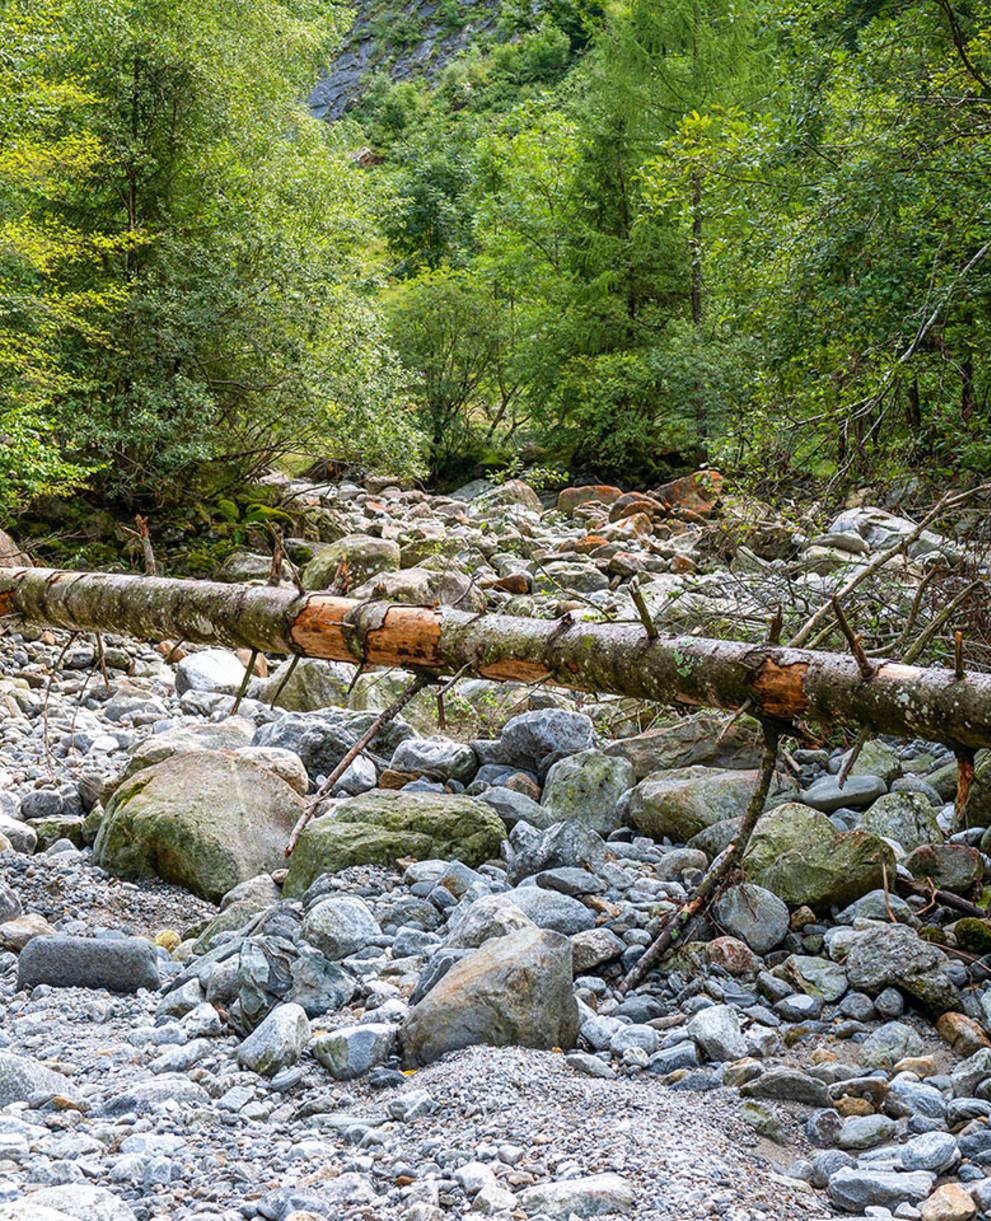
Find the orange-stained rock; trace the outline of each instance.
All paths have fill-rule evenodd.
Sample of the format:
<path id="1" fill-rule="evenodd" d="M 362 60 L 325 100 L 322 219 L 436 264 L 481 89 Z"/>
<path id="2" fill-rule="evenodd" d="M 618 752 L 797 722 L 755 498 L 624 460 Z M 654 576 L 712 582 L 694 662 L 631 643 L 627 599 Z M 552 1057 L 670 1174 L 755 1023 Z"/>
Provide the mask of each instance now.
<path id="1" fill-rule="evenodd" d="M 262 653 L 257 653 L 255 657 L 252 670 L 252 674 L 257 677 L 264 678 L 268 676 L 267 660 Z M 252 657 L 252 650 L 248 649 L 237 649 L 234 654 L 246 669 Z"/>
<path id="2" fill-rule="evenodd" d="M 567 488 L 561 491 L 558 498 L 557 508 L 564 512 L 572 512 L 577 506 L 594 501 L 604 504 L 610 504 L 619 499 L 623 494 L 621 489 L 607 485 L 594 485 L 585 487 Z"/>
<path id="3" fill-rule="evenodd" d="M 669 509 L 689 510 L 702 514 L 711 512 L 719 498 L 724 480 L 722 475 L 716 470 L 704 470 L 675 480 L 654 490 L 652 496 Z"/>
<path id="4" fill-rule="evenodd" d="M 754 953 L 742 940 L 729 936 L 723 936 L 706 943 L 705 952 L 709 962 L 726 970 L 730 975 L 737 976 L 756 972 L 760 967 L 760 961 Z"/>
<path id="5" fill-rule="evenodd" d="M 869 1115 L 874 1113 L 874 1107 L 869 1099 L 845 1094 L 833 1104 L 836 1111 L 844 1117 Z"/>
<path id="6" fill-rule="evenodd" d="M 610 525 L 603 530 L 603 537 L 611 541 L 633 538 L 647 537 L 652 531 L 652 520 L 646 513 L 638 512 Z"/>
<path id="7" fill-rule="evenodd" d="M 948 1043 L 955 1053 L 963 1057 L 968 1057 L 982 1048 L 991 1046 L 991 1042 L 980 1026 L 964 1014 L 953 1011 L 947 1011 L 940 1016 L 936 1024 L 939 1035 Z"/>
<path id="8" fill-rule="evenodd" d="M 570 544 L 571 549 L 580 554 L 587 554 L 595 551 L 606 544 L 606 539 L 598 535 L 593 534 L 572 542 Z"/>
<path id="9" fill-rule="evenodd" d="M 525 574 L 515 573 L 504 577 L 480 582 L 482 589 L 491 589 L 516 594 L 525 594 L 530 592 L 530 580 Z"/>
<path id="10" fill-rule="evenodd" d="M 671 561 L 671 571 L 674 573 L 693 573 L 697 571 L 696 564 L 688 557 L 680 554 L 674 556 Z"/>
<path id="11" fill-rule="evenodd" d="M 612 505 L 609 511 L 609 522 L 616 522 L 641 512 L 649 516 L 662 512 L 662 507 L 654 498 L 632 493 L 624 496 Z"/>

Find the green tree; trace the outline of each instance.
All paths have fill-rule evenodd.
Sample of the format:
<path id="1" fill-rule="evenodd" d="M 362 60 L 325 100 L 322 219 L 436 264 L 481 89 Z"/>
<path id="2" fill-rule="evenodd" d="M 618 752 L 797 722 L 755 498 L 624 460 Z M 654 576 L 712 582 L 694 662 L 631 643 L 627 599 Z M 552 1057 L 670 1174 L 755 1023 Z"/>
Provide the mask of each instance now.
<path id="1" fill-rule="evenodd" d="M 0 517 L 11 513 L 38 493 L 69 490 L 87 478 L 87 468 L 65 460 L 52 416 L 54 400 L 72 384 L 60 361 L 60 345 L 67 333 L 85 336 L 90 343 L 102 343 L 105 327 L 120 295 L 99 276 L 99 263 L 117 244 L 95 233 L 84 234 L 55 222 L 51 211 L 89 185 L 100 166 L 102 147 L 84 122 L 92 99 L 81 81 L 61 76 L 56 65 L 68 46 L 59 6 L 22 0 L 0 6 Z M 87 288 L 73 288 L 74 272 L 84 266 L 91 277 Z"/>
<path id="2" fill-rule="evenodd" d="M 313 76 L 335 30 L 333 10 L 309 0 L 199 0 L 194 8 L 180 0 L 67 0 L 66 18 L 76 35 L 60 61 L 64 78 L 85 77 L 93 95 L 92 124 L 104 153 L 104 166 L 87 191 L 61 207 L 62 218 L 81 233 L 108 232 L 121 238 L 122 252 L 108 261 L 113 279 L 128 296 L 112 327 L 112 345 L 99 349 L 83 337 L 65 354 L 78 386 L 60 397 L 60 413 L 80 453 L 104 462 L 107 492 L 134 498 L 188 495 L 189 489 L 234 485 L 285 452 L 334 456 L 364 440 L 373 448 L 375 428 L 394 439 L 389 448 L 416 466 L 418 443 L 393 359 L 371 314 L 365 253 L 370 237 L 368 182 L 344 155 L 344 138 L 302 113 L 296 99 Z M 357 346 L 345 353 L 338 338 L 344 334 Z"/>

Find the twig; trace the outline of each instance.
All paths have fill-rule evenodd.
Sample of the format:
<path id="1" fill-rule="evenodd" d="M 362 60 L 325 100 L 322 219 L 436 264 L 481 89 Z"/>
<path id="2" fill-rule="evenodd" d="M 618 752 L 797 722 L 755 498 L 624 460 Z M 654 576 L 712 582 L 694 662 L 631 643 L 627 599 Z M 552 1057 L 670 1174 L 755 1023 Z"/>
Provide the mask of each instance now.
<path id="1" fill-rule="evenodd" d="M 106 663 L 102 635 L 100 632 L 96 632 L 95 636 L 98 664 L 105 687 L 106 692 L 109 694 L 111 690 L 109 680 Z"/>
<path id="2" fill-rule="evenodd" d="M 973 581 L 958 594 L 923 631 L 902 657 L 902 664 L 908 665 L 914 662 L 931 639 L 953 615 L 959 607 L 973 591 L 981 586 L 982 581 Z"/>
<path id="3" fill-rule="evenodd" d="M 862 676 L 866 680 L 873 678 L 875 670 L 865 655 L 860 635 L 855 635 L 846 618 L 839 601 L 834 594 L 831 599 L 832 606 L 838 623 L 856 660 Z"/>
<path id="4" fill-rule="evenodd" d="M 303 831 L 319 805 L 350 765 L 385 725 L 395 718 L 405 705 L 425 687 L 435 681 L 434 676 L 422 671 L 416 674 L 400 695 L 381 713 L 348 751 L 326 779 L 294 826 L 285 850 L 285 855 L 288 859 L 294 850 Z"/>
<path id="5" fill-rule="evenodd" d="M 669 917 L 661 931 L 629 971 L 620 985 L 620 992 L 625 993 L 639 982 L 651 967 L 663 957 L 682 933 L 687 924 L 697 916 L 712 897 L 719 883 L 736 864 L 747 847 L 755 826 L 762 815 L 775 769 L 780 732 L 775 725 L 765 721 L 763 746 L 757 784 L 738 832 L 731 843 L 714 860 L 690 900 Z"/>
<path id="6" fill-rule="evenodd" d="M 955 663 L 954 668 L 957 681 L 962 681 L 965 677 L 965 673 L 963 661 L 963 634 L 959 629 L 955 633 L 955 650 L 954 657 Z"/>
<path id="7" fill-rule="evenodd" d="M 896 892 L 925 897 L 965 914 L 986 919 L 989 913 L 983 908 L 951 892 L 934 887 L 930 879 L 925 879 L 927 883 L 897 873 L 894 882 Z"/>
<path id="8" fill-rule="evenodd" d="M 885 907 L 891 923 L 898 923 L 897 919 L 894 914 L 891 908 L 886 864 L 882 856 L 881 862 L 883 891 Z"/>
<path id="9" fill-rule="evenodd" d="M 837 778 L 837 787 L 842 790 L 859 755 L 870 735 L 870 731 L 865 727 L 859 731 L 857 738 L 846 759 Z"/>
<path id="10" fill-rule="evenodd" d="M 767 642 L 773 645 L 779 645 L 783 623 L 783 614 L 780 602 L 774 609 L 768 628 Z"/>
<path id="11" fill-rule="evenodd" d="M 269 708 L 274 708 L 278 699 L 292 675 L 300 660 L 301 655 L 296 654 L 291 659 L 286 669 L 286 672 L 280 680 L 272 697 L 269 704 Z"/>
<path id="12" fill-rule="evenodd" d="M 648 640 L 655 640 L 659 635 L 655 624 L 639 586 L 638 578 L 634 577 L 629 583 L 629 592 L 632 600 L 645 629 Z"/>
<path id="13" fill-rule="evenodd" d="M 78 636 L 78 632 L 71 632 L 57 658 L 46 685 L 43 709 L 43 741 L 45 756 L 50 778 L 54 781 L 54 769 L 50 746 L 48 728 L 49 706 L 50 695 L 55 676 L 60 668 L 69 648 Z"/>
<path id="14" fill-rule="evenodd" d="M 239 687 L 231 713 L 232 716 L 237 715 L 239 708 L 248 688 L 259 653 L 258 649 L 252 649 L 250 655 L 249 660 L 245 668 L 245 674 Z"/>
<path id="15" fill-rule="evenodd" d="M 909 544 L 917 539 L 930 524 L 945 512 L 963 503 L 976 493 L 986 489 L 982 488 L 956 494 L 946 493 L 916 526 L 896 544 L 883 551 L 869 564 L 850 577 L 835 595 L 839 599 L 845 599 L 852 591 L 882 568 L 892 559 L 898 557 Z M 830 612 L 832 606 L 828 601 L 820 607 L 788 642 L 788 647 L 799 647 L 805 644 Z"/>
<path id="16" fill-rule="evenodd" d="M 134 530 L 125 526 L 120 526 L 124 533 L 138 539 L 142 550 L 145 574 L 152 576 L 157 575 L 157 570 L 154 552 L 150 537 L 147 516 L 143 517 L 136 513 L 135 520 L 138 529 Z"/>

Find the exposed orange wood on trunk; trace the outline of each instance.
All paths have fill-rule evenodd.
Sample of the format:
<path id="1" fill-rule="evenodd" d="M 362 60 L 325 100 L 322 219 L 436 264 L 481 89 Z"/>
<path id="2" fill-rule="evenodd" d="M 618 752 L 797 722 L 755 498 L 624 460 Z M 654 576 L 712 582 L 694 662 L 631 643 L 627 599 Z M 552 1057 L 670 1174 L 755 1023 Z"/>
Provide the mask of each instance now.
<path id="1" fill-rule="evenodd" d="M 788 721 L 807 710 L 809 702 L 804 689 L 804 680 L 809 667 L 807 662 L 797 662 L 780 666 L 772 658 L 767 658 L 759 666 L 754 676 L 753 686 L 762 712 Z"/>
<path id="2" fill-rule="evenodd" d="M 438 612 L 425 608 L 397 607 L 386 612 L 381 627 L 370 630 L 365 639 L 365 656 L 370 663 L 380 665 L 413 665 L 439 669 L 445 665 L 439 651 L 441 629 Z"/>
<path id="3" fill-rule="evenodd" d="M 340 625 L 347 613 L 354 608 L 354 603 L 349 600 L 318 595 L 311 596 L 293 624 L 290 635 L 293 643 L 303 655 L 336 660 L 347 660 L 351 655 L 346 645 L 343 631 Z"/>

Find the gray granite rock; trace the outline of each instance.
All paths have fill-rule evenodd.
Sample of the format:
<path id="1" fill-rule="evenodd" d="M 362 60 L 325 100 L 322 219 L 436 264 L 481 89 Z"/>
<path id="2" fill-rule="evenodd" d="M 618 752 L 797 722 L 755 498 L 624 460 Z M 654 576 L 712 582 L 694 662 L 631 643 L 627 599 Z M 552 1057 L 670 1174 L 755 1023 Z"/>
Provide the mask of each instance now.
<path id="1" fill-rule="evenodd" d="M 136 938 L 87 938 L 59 934 L 35 937 L 23 949 L 18 960 L 18 988 L 31 988 L 39 984 L 61 987 L 103 988 L 116 993 L 132 993 L 144 988 L 155 991 L 160 985 L 159 962 L 156 948 L 151 942 Z"/>

